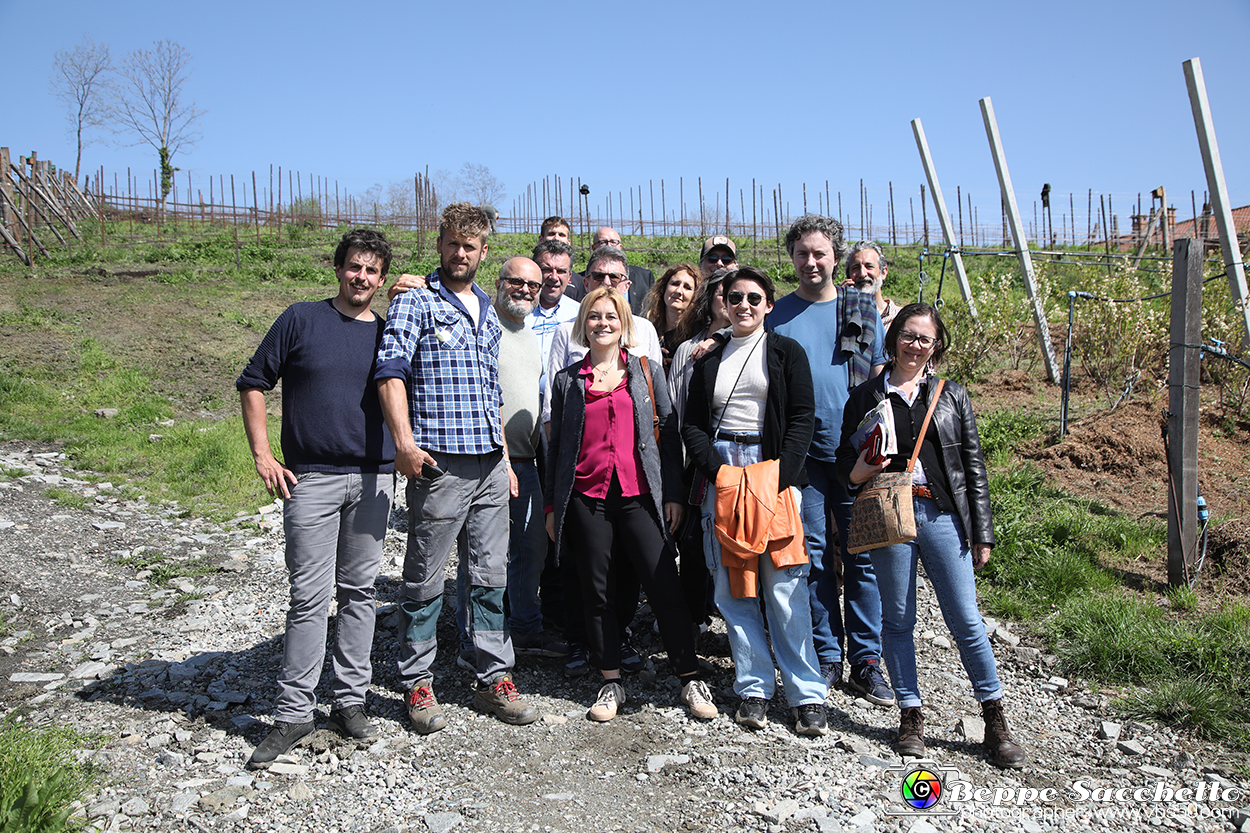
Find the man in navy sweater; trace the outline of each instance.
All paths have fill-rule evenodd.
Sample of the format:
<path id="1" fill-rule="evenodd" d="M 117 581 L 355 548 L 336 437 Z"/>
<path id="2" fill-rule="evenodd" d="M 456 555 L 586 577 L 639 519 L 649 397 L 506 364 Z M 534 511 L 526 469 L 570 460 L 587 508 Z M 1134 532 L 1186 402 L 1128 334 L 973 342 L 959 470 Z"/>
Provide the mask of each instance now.
<path id="1" fill-rule="evenodd" d="M 315 731 L 315 690 L 324 662 L 329 602 L 334 594 L 338 605 L 330 727 L 350 739 L 362 740 L 376 734 L 364 712 L 365 697 L 371 681 L 370 656 L 375 625 L 374 582 L 379 569 L 394 488 L 395 445 L 382 417 L 374 377 L 375 360 L 385 321 L 370 310 L 372 297 L 385 282 L 392 249 L 381 232 L 359 228 L 343 235 L 333 259 L 340 290 L 335 298 L 294 304 L 278 317 L 235 385 L 240 392 L 245 429 L 258 472 L 270 494 L 284 498 L 284 525 L 291 594 L 273 728 L 247 761 L 250 768 L 264 768 Z M 281 462 L 274 457 L 268 436 L 264 394 L 282 380 Z"/>

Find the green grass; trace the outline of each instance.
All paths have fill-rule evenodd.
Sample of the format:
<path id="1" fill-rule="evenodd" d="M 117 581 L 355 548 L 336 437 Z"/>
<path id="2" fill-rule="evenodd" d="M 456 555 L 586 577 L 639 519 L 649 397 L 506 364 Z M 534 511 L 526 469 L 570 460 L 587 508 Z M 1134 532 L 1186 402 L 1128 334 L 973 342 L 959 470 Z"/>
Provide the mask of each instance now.
<path id="1" fill-rule="evenodd" d="M 98 341 L 88 337 L 79 343 L 72 373 L 34 370 L 23 374 L 0 370 L 0 433 L 40 441 L 62 441 L 75 464 L 107 475 L 124 477 L 155 500 L 172 500 L 212 517 L 231 517 L 243 508 L 268 501 L 256 475 L 239 416 L 213 421 L 198 419 L 178 422 L 172 427 L 156 425 L 174 416 L 169 399 L 156 393 L 150 373 L 125 364 L 123 358 L 109 354 Z M 64 489 L 48 490 L 62 504 L 82 509 L 88 501 Z M 100 402 L 118 409 L 118 416 L 106 420 L 93 415 Z M 276 424 L 271 435 L 279 436 Z"/>
<path id="2" fill-rule="evenodd" d="M 72 508 L 79 509 L 85 509 L 90 503 L 89 499 L 71 490 L 58 487 L 50 487 L 45 490 L 45 496 L 55 500 L 58 504 Z"/>
<path id="3" fill-rule="evenodd" d="M 0 830 L 27 833 L 48 833 L 83 829 L 82 820 L 71 817 L 74 803 L 83 800 L 97 778 L 92 767 L 75 762 L 74 750 L 98 746 L 101 740 L 65 727 L 38 730 L 27 727 L 11 717 L 0 724 Z"/>
<path id="4" fill-rule="evenodd" d="M 176 560 L 158 550 L 152 549 L 145 549 L 133 555 L 117 559 L 117 563 L 132 567 L 137 571 L 150 570 L 148 581 L 155 586 L 160 587 L 165 585 L 171 580 L 179 577 L 194 578 L 217 573 L 219 568 L 201 559 Z M 188 598 L 198 597 L 198 594 L 186 594 Z"/>
<path id="5" fill-rule="evenodd" d="M 980 572 L 980 589 L 985 610 L 998 616 L 1035 623 L 1065 673 L 1131 689 L 1120 703 L 1127 713 L 1150 718 L 1208 737 L 1242 743 L 1250 741 L 1250 706 L 1243 696 L 1250 671 L 1250 607 L 1233 601 L 1213 612 L 1197 612 L 1197 595 L 1188 588 L 1172 588 L 1162 595 L 1127 590 L 1117 565 L 1128 564 L 1138 557 L 1160 558 L 1166 550 L 1166 524 L 1158 519 L 1135 520 L 1047 486 L 1039 469 L 1017 461 L 1011 468 L 995 470 L 990 481 L 997 542 L 990 563 Z"/>

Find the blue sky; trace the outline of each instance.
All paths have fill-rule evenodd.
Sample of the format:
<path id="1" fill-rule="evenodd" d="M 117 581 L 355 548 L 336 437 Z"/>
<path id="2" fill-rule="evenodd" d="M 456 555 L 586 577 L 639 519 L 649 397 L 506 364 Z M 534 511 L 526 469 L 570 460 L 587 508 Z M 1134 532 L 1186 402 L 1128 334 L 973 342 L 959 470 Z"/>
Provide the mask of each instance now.
<path id="1" fill-rule="evenodd" d="M 0 97 L 6 117 L 0 144 L 73 168 L 74 151 L 61 106 L 47 91 L 54 51 L 73 47 L 85 33 L 111 46 L 114 57 L 166 37 L 194 55 L 188 91 L 205 113 L 199 146 L 175 160 L 200 188 L 209 175 L 267 180 L 269 165 L 324 176 L 348 193 L 469 162 L 486 165 L 508 187 L 503 209 L 533 181 L 558 174 L 587 182 L 600 209 L 605 194 L 654 183 L 658 211 L 660 180 L 665 179 L 671 209 L 680 176 L 692 211 L 695 179 L 702 176 L 709 206 L 729 176 L 734 210 L 753 177 L 770 192 L 779 183 L 792 213 L 801 209 L 801 188 L 841 191 L 844 214 L 857 216 L 861 177 L 880 225 L 891 180 L 900 224 L 924 179 L 909 120 L 921 117 L 949 204 L 958 185 L 972 197 L 984 224 L 997 220 L 998 187 L 977 100 L 991 95 L 1021 208 L 1028 217 L 1044 181 L 1054 189 L 1056 225 L 1074 191 L 1082 230 L 1087 188 L 1112 197 L 1122 228 L 1135 196 L 1163 184 L 1182 219 L 1190 216 L 1190 190 L 1206 189 L 1181 63 L 1196 55 L 1202 61 L 1233 206 L 1250 204 L 1250 85 L 1246 85 L 1250 6 L 1245 0 L 1208 0 L 1184 14 L 1175 2 L 918 2 L 839 3 L 639 2 L 623 4 L 529 2 L 297 4 L 220 0 L 210 3 L 48 1 L 33 20 L 29 4 L 0 0 L 0 29 L 8 35 L 0 60 Z M 154 151 L 100 142 L 86 151 L 85 169 L 152 171 Z"/>

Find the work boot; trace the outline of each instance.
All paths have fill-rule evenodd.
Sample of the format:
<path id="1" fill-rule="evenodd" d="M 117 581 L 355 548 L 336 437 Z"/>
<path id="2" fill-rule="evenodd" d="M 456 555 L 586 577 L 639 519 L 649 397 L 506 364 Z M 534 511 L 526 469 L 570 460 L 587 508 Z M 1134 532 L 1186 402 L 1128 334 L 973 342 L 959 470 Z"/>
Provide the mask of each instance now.
<path id="1" fill-rule="evenodd" d="M 924 757 L 927 751 L 924 741 L 924 720 L 921 706 L 902 708 L 900 712 L 900 720 L 895 750 L 900 756 L 913 757 Z"/>
<path id="2" fill-rule="evenodd" d="M 407 705 L 409 717 L 414 730 L 421 734 L 430 734 L 444 728 L 447 724 L 447 719 L 436 699 L 432 688 L 433 678 L 416 681 L 407 697 Z"/>
<path id="3" fill-rule="evenodd" d="M 539 719 L 540 714 L 537 708 L 522 701 L 509 673 L 505 675 L 494 683 L 479 687 L 475 692 L 471 705 L 477 710 L 493 714 L 503 722 L 514 725 L 523 725 L 532 723 Z"/>
<path id="4" fill-rule="evenodd" d="M 998 768 L 1022 769 L 1027 761 L 1027 755 L 1013 737 L 1006 721 L 1001 699 L 981 702 L 983 720 L 985 725 L 984 739 L 983 743 L 991 758 L 991 762 Z"/>

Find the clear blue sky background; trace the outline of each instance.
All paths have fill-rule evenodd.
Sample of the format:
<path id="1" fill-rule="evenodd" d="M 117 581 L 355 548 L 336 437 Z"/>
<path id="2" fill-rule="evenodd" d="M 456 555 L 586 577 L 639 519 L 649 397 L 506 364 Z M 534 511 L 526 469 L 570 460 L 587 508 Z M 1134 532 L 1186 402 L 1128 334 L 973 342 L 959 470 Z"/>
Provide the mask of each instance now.
<path id="1" fill-rule="evenodd" d="M 1112 196 L 1122 229 L 1137 194 L 1164 184 L 1180 218 L 1190 217 L 1190 191 L 1207 189 L 1181 66 L 1195 55 L 1202 61 L 1233 206 L 1250 204 L 1250 1 L 1210 0 L 1193 6 L 1163 1 L 1030 3 L 889 1 L 873 3 L 632 2 L 626 3 L 479 2 L 268 3 L 221 0 L 210 3 L 49 1 L 39 8 L 14 0 L 0 0 L 2 144 L 73 169 L 74 149 L 62 108 L 48 92 L 53 53 L 74 46 L 84 34 L 110 45 L 115 56 L 169 37 L 194 55 L 188 92 L 204 110 L 202 142 L 175 160 L 200 188 L 209 175 L 267 178 L 270 164 L 326 177 L 348 193 L 468 162 L 484 164 L 508 187 L 503 211 L 528 183 L 556 174 L 588 182 L 599 207 L 605 194 L 655 182 L 667 180 L 670 209 L 678 178 L 685 177 L 687 205 L 700 175 L 710 196 L 729 176 L 735 212 L 740 187 L 781 185 L 791 212 L 801 210 L 801 188 L 841 191 L 844 214 L 858 216 L 858 183 L 862 177 L 879 226 L 884 218 L 888 182 L 893 181 L 900 223 L 924 178 L 909 122 L 921 117 L 949 203 L 958 184 L 973 197 L 983 224 L 997 220 L 998 186 L 978 105 L 982 96 L 992 96 L 1019 201 L 1028 220 L 1043 182 L 1052 183 L 1057 225 L 1073 191 L 1081 230 L 1087 189 Z M 157 164 L 147 146 L 124 147 L 104 135 L 85 152 L 84 169 L 150 172 Z"/>

